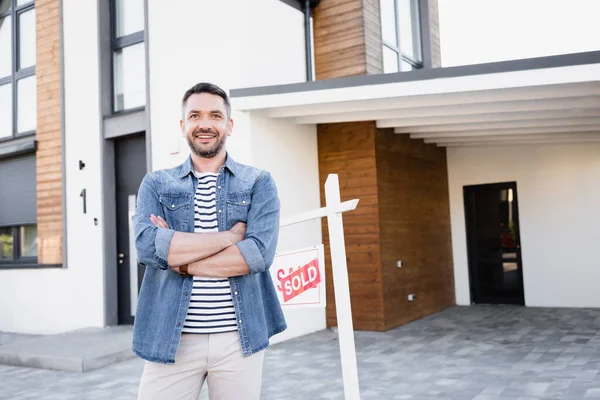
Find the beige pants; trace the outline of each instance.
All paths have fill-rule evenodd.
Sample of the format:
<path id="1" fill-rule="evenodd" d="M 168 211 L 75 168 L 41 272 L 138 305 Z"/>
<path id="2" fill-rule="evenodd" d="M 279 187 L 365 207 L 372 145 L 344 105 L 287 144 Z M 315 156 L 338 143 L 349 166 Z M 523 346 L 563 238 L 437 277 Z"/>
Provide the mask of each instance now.
<path id="1" fill-rule="evenodd" d="M 243 357 L 238 332 L 203 335 L 199 334 L 182 334 L 181 340 L 174 364 L 168 365 L 150 362 L 146 361 L 139 388 L 138 400 L 197 400 L 205 380 L 207 379 L 210 400 L 251 400 L 260 398 L 264 350 L 247 357 Z"/>

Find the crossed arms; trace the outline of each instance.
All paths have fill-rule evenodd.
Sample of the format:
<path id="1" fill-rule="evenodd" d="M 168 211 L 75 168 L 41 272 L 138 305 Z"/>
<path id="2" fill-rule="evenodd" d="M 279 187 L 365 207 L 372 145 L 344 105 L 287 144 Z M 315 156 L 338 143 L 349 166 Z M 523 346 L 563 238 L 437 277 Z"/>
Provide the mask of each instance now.
<path id="1" fill-rule="evenodd" d="M 228 277 L 263 272 L 272 264 L 276 249 L 279 224 L 279 202 L 275 185 L 270 174 L 264 173 L 256 181 L 246 225 L 238 223 L 229 231 L 205 233 L 191 233 L 175 231 L 169 228 L 163 216 L 155 181 L 152 175 L 146 175 L 139 189 L 136 212 L 132 219 L 135 226 L 136 247 L 138 255 L 138 260 L 141 264 L 165 270 L 170 269 L 178 272 L 180 266 L 188 264 L 188 274 L 209 277 Z"/>
<path id="2" fill-rule="evenodd" d="M 246 223 L 237 223 L 231 230 L 222 232 L 198 233 L 174 232 L 169 248 L 167 261 L 171 269 L 179 274 L 179 267 L 188 264 L 188 273 L 192 275 L 210 277 L 229 277 L 249 274 L 250 270 L 240 251 L 235 244 L 245 239 Z M 151 214 L 150 221 L 159 228 L 169 229 L 167 222 L 162 217 Z"/>

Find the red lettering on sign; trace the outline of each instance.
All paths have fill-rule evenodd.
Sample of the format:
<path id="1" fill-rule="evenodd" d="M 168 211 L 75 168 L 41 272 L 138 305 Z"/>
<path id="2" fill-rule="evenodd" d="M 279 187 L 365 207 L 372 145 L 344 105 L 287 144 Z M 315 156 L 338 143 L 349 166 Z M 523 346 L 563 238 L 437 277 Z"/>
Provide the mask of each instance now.
<path id="1" fill-rule="evenodd" d="M 282 291 L 284 302 L 287 302 L 291 299 L 310 289 L 315 287 L 320 283 L 321 279 L 318 263 L 318 259 L 314 259 L 305 265 L 286 275 L 283 270 L 278 271 L 277 276 L 280 282 L 277 286 L 279 290 Z"/>

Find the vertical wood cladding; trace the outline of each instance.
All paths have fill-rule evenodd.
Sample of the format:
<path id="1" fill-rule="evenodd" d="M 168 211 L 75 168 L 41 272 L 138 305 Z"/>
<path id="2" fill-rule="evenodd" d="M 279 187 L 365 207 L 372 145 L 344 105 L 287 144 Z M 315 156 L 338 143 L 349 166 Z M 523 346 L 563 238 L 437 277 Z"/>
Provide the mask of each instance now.
<path id="1" fill-rule="evenodd" d="M 330 172 L 339 174 L 342 201 L 360 198 L 357 210 L 343 214 L 354 328 L 364 330 L 385 330 L 436 312 L 454 304 L 454 290 L 450 230 L 449 200 L 445 150 L 386 130 L 377 129 L 374 122 L 323 124 L 318 126 L 319 168 L 321 188 Z M 332 327 L 337 324 L 330 262 L 327 223 L 323 220 L 323 238 L 326 250 L 327 280 L 327 324 Z M 408 293 L 418 297 L 415 302 L 407 302 Z M 404 261 L 404 267 L 399 270 L 396 266 L 397 259 Z M 325 204 L 323 192 L 320 201 Z"/>
<path id="2" fill-rule="evenodd" d="M 36 0 L 36 67 L 37 101 L 37 118 L 36 139 L 38 143 L 38 150 L 36 154 L 37 168 L 37 186 L 38 260 L 39 264 L 62 264 L 63 260 L 62 250 L 63 232 L 62 209 L 62 158 L 61 129 L 61 96 L 60 87 L 61 83 L 60 68 L 60 27 L 59 0 Z"/>
<path id="3" fill-rule="evenodd" d="M 379 0 L 322 0 L 320 4 L 314 11 L 314 47 L 316 80 L 344 77 L 362 75 L 379 74 L 383 72 L 382 44 Z M 438 0 L 420 0 L 428 3 L 424 4 L 427 14 L 420 17 L 428 19 L 429 35 L 422 39 L 431 42 L 423 49 L 430 49 L 431 67 L 441 67 L 441 59 L 438 8 Z"/>
<path id="4" fill-rule="evenodd" d="M 380 29 L 378 0 L 323 0 L 314 12 L 314 45 L 316 80 L 378 73 L 382 72 L 381 38 Z"/>
<path id="5" fill-rule="evenodd" d="M 384 330 L 383 297 L 381 275 L 379 216 L 377 201 L 377 183 L 375 155 L 375 138 L 376 128 L 373 122 L 358 123 L 328 124 L 318 126 L 318 137 L 320 188 L 324 185 L 329 173 L 339 174 L 341 197 L 342 201 L 359 198 L 360 202 L 356 210 L 344 214 L 344 225 L 353 319 L 355 329 L 370 330 Z M 337 325 L 329 245 L 329 234 L 326 219 L 322 219 L 323 235 L 326 258 L 327 306 L 327 326 Z M 321 190 L 321 203 L 325 204 L 324 194 Z"/>
<path id="6" fill-rule="evenodd" d="M 392 129 L 379 129 L 376 138 L 376 157 L 378 184 L 378 198 L 381 257 L 381 268 L 384 298 L 384 325 L 386 329 L 392 328 L 450 307 L 455 303 L 454 290 L 446 150 L 433 144 L 426 144 L 421 140 L 410 139 L 408 135 L 394 133 Z M 409 294 L 416 294 L 416 301 L 407 301 Z M 403 268 L 397 268 L 397 260 L 403 260 Z"/>

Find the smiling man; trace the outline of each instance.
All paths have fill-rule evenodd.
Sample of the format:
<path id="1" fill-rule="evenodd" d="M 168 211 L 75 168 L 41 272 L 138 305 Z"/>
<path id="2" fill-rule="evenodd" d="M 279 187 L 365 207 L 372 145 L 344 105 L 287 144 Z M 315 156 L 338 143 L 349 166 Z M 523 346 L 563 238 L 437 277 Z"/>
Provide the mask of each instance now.
<path id="1" fill-rule="evenodd" d="M 134 327 L 133 348 L 136 354 L 146 361 L 139 388 L 138 399 L 197 399 L 206 379 L 211 400 L 256 399 L 260 398 L 264 352 L 271 336 L 287 328 L 268 269 L 273 261 L 277 245 L 280 207 L 275 183 L 268 172 L 235 162 L 226 151 L 225 144 L 234 127 L 229 98 L 223 90 L 211 83 L 199 83 L 186 92 L 182 101 L 181 130 L 191 148 L 191 155 L 184 163 L 172 169 L 157 171 L 146 175 L 140 187 L 136 212 L 133 218 L 139 262 L 147 267 L 140 292 Z"/>

